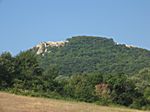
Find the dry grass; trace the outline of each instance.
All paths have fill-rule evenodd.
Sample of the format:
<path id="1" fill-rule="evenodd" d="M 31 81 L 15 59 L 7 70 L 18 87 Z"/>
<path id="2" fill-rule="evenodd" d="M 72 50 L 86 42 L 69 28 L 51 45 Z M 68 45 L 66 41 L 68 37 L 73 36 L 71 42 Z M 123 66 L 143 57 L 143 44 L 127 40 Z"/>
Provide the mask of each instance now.
<path id="1" fill-rule="evenodd" d="M 21 96 L 19 96 L 11 94 L 0 92 L 0 112 L 146 112 L 144 111 L 135 110 L 123 108 L 118 108 L 110 107 L 100 106 L 93 104 L 83 103 L 71 102 L 59 100 L 50 99 L 36 98 Z"/>

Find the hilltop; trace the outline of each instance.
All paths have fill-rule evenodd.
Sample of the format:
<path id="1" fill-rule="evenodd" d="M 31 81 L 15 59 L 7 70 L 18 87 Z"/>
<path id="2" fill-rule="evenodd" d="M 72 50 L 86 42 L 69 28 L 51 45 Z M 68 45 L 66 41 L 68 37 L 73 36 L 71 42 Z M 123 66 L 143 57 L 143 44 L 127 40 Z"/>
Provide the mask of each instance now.
<path id="1" fill-rule="evenodd" d="M 133 75 L 138 72 L 144 68 L 149 68 L 150 66 L 150 51 L 140 48 L 124 44 L 119 44 L 112 39 L 102 37 L 82 36 L 76 36 L 78 37 L 74 37 L 70 38 L 63 42 L 52 42 L 56 44 L 57 45 L 53 45 L 51 41 L 51 43 L 46 42 L 38 45 L 35 50 L 37 54 L 41 54 L 40 61 L 41 67 L 46 68 L 51 65 L 54 65 L 58 67 L 60 75 L 67 75 L 81 73 L 99 72 L 106 73 L 114 73 L 112 74 L 119 73 L 124 74 Z M 41 47 L 39 49 L 39 46 L 43 46 Z"/>

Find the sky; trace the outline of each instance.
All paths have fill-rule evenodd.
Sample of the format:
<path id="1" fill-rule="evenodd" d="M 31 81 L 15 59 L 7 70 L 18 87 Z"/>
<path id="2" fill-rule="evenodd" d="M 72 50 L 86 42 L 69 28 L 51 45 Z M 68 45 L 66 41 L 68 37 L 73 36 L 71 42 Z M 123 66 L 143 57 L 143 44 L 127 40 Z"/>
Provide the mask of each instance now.
<path id="1" fill-rule="evenodd" d="M 150 0 L 0 0 L 0 53 L 7 51 L 11 52 L 14 55 L 18 54 L 21 51 L 26 50 L 34 46 L 43 41 L 59 41 L 64 40 L 73 36 L 85 35 L 90 36 L 96 36 L 112 38 L 119 43 L 133 45 L 138 47 L 145 48 L 150 50 Z"/>

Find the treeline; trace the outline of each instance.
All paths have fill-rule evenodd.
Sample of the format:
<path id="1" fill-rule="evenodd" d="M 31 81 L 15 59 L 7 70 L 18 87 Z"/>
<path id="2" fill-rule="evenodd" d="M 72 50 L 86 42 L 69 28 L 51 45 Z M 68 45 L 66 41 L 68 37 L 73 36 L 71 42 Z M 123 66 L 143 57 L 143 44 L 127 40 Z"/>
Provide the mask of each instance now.
<path id="1" fill-rule="evenodd" d="M 51 98 L 74 99 L 72 100 L 82 101 L 100 104 L 102 105 L 117 104 L 139 109 L 150 109 L 150 69 L 146 68 L 142 69 L 137 74 L 133 74 L 130 78 L 125 74 L 121 73 L 115 74 L 111 74 L 98 72 L 84 73 L 80 73 L 72 75 L 59 75 L 59 71 L 58 66 L 54 64 L 50 65 L 45 69 L 39 66 L 38 58 L 35 54 L 30 51 L 22 52 L 14 57 L 8 52 L 6 52 L 0 55 L 0 90 L 5 91 L 14 92 L 12 93 L 27 95 L 44 97 Z"/>

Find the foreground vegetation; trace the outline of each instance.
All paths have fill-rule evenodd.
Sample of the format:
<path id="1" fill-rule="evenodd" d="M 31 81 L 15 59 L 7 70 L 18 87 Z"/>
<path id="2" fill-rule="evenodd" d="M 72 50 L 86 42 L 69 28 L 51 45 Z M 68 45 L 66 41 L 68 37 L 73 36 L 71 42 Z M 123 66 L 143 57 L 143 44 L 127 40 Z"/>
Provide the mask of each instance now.
<path id="1" fill-rule="evenodd" d="M 51 98 L 62 99 L 72 99 L 72 100 L 88 102 L 103 105 L 121 105 L 126 106 L 131 108 L 142 109 L 146 110 L 150 109 L 150 68 L 148 67 L 150 62 L 148 57 L 150 52 L 149 51 L 135 48 L 131 50 L 127 49 L 128 52 L 134 51 L 137 57 L 136 62 L 139 62 L 139 64 L 135 63 L 135 65 L 132 57 L 128 56 L 128 61 L 129 61 L 127 65 L 123 65 L 121 66 L 118 62 L 118 68 L 112 69 L 113 66 L 111 61 L 114 61 L 111 56 L 107 58 L 110 62 L 110 66 L 107 62 L 108 69 L 106 65 L 104 67 L 106 72 L 99 71 L 95 71 L 95 65 L 93 65 L 93 71 L 90 67 L 89 63 L 82 63 L 90 60 L 78 60 L 71 69 L 72 74 L 66 74 L 62 75 L 61 68 L 55 62 L 60 59 L 56 58 L 53 64 L 44 64 L 48 66 L 43 67 L 40 60 L 43 60 L 38 56 L 31 50 L 23 52 L 14 57 L 8 52 L 2 53 L 0 56 L 0 90 L 4 91 L 8 91 L 12 93 L 25 95 Z M 106 43 L 107 39 L 102 39 L 102 45 L 108 44 L 112 45 L 112 40 L 107 42 Z M 76 40 L 82 40 L 81 42 L 90 42 L 89 38 L 80 39 L 80 37 Z M 75 59 L 82 59 L 80 51 Z M 97 62 L 97 60 L 89 55 L 87 59 L 94 59 L 93 61 Z M 106 61 L 106 59 L 102 58 L 101 63 L 98 64 L 104 64 Z M 79 68 L 75 66 L 76 63 L 84 66 L 82 69 L 81 65 Z M 120 60 L 124 58 L 119 55 L 115 55 L 120 57 L 116 59 Z M 128 68 L 128 64 L 134 66 L 130 71 L 130 65 Z M 128 72 L 133 70 L 136 69 L 132 73 L 128 74 Z M 68 70 L 70 70 L 70 68 L 66 68 L 64 74 Z M 70 42 L 75 42 L 78 44 L 79 41 L 75 41 L 75 40 Z M 73 46 L 71 48 L 75 47 L 76 49 L 79 45 Z M 87 72 L 86 69 L 91 69 L 91 70 Z M 121 46 L 120 50 L 124 50 Z M 108 55 L 106 52 L 105 56 L 107 57 Z M 118 61 L 122 63 L 125 61 Z M 126 71 L 122 71 L 123 68 Z M 84 72 L 80 72 L 81 69 Z M 74 55 L 70 54 L 72 56 L 76 56 Z M 113 71 L 113 72 L 108 71 L 110 70 Z M 80 47 L 82 44 L 80 43 Z M 94 53 L 90 53 L 91 55 Z M 71 60 L 74 62 L 75 60 Z M 99 65 L 99 69 L 101 68 Z M 111 65 L 111 69 L 109 68 Z M 51 58 L 49 60 L 47 59 L 48 62 Z M 71 63 L 71 61 L 68 62 Z"/>
<path id="2" fill-rule="evenodd" d="M 38 98 L 27 97 L 21 96 L 17 96 L 12 94 L 4 93 L 0 92 L 0 112 L 61 112 L 59 111 L 64 112 L 144 112 L 146 111 L 141 111 L 137 110 L 127 109 L 123 107 L 122 108 L 110 107 L 100 106 L 93 104 L 84 103 L 76 102 L 71 102 L 59 100 L 46 99 Z"/>

